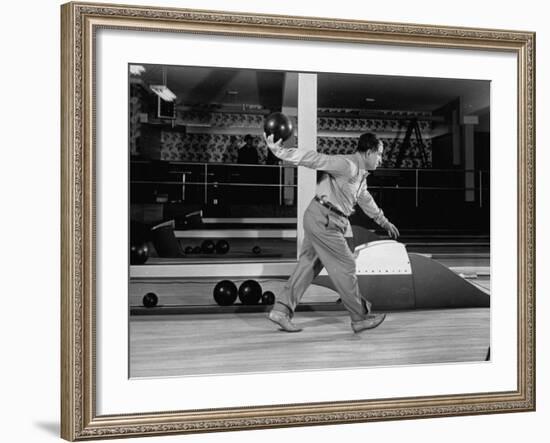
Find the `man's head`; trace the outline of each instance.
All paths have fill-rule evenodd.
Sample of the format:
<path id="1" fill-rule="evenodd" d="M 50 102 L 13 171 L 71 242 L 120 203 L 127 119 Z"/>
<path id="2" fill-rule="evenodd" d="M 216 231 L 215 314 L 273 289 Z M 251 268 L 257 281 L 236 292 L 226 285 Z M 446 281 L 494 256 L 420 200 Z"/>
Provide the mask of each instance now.
<path id="1" fill-rule="evenodd" d="M 251 146 L 253 143 L 253 137 L 249 134 L 248 134 L 244 136 L 244 142 L 249 146 Z"/>
<path id="2" fill-rule="evenodd" d="M 371 133 L 365 133 L 360 136 L 357 147 L 357 151 L 361 154 L 364 160 L 365 169 L 370 170 L 374 170 L 380 165 L 382 161 L 383 145 L 382 141 L 377 138 L 375 134 Z"/>

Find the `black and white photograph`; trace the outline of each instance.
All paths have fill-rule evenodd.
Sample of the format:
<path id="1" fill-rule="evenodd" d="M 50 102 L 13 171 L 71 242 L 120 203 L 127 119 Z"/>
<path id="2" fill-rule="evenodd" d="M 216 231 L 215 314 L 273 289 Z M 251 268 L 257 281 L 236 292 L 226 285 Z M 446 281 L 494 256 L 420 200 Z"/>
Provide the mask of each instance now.
<path id="1" fill-rule="evenodd" d="M 412 14 L 406 1 L 397 10 L 384 5 L 320 5 L 288 10 L 280 4 L 221 5 L 214 9 L 205 4 L 114 5 L 73 2 L 62 5 L 60 18 L 60 241 L 60 435 L 69 441 L 108 438 L 152 437 L 220 433 L 225 436 L 294 440 L 309 428 L 324 428 L 313 440 L 350 439 L 338 431 L 356 427 L 370 439 L 475 440 L 481 435 L 522 439 L 536 406 L 536 360 L 535 209 L 535 26 L 523 28 L 491 17 L 489 6 L 456 9 L 451 17 Z M 15 175 L 10 191 L 20 179 L 20 163 L 9 163 Z M 526 416 L 515 420 L 498 420 L 499 414 Z"/>
<path id="2" fill-rule="evenodd" d="M 324 72 L 303 72 L 141 63 L 137 60 L 128 65 L 128 242 L 129 378 L 152 378 L 308 371 L 491 361 L 491 105 L 490 80 Z"/>

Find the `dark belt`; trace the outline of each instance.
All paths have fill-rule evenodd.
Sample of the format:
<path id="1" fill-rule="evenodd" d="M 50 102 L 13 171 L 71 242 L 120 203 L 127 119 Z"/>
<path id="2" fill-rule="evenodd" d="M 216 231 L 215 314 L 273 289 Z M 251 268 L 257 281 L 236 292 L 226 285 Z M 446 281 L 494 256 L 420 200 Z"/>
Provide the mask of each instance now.
<path id="1" fill-rule="evenodd" d="M 320 204 L 328 209 L 332 212 L 340 216 L 347 218 L 348 216 L 341 211 L 332 204 L 329 202 L 322 200 L 320 197 L 316 196 L 313 198 Z"/>

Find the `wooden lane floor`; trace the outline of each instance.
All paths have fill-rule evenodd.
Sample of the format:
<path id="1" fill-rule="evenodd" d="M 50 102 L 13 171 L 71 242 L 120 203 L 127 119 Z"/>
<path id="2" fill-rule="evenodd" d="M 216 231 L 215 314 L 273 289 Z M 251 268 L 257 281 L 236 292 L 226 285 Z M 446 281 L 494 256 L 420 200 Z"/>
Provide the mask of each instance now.
<path id="1" fill-rule="evenodd" d="M 484 361 L 490 344 L 490 313 L 488 308 L 459 309 L 390 312 L 383 324 L 376 329 L 356 334 L 351 331 L 349 318 L 345 312 L 305 312 L 296 314 L 295 321 L 305 329 L 299 333 L 283 333 L 265 318 L 265 313 L 227 314 L 204 314 L 169 316 L 134 316 L 130 318 L 130 377 L 155 377 L 228 374 L 351 368 L 363 367 Z"/>

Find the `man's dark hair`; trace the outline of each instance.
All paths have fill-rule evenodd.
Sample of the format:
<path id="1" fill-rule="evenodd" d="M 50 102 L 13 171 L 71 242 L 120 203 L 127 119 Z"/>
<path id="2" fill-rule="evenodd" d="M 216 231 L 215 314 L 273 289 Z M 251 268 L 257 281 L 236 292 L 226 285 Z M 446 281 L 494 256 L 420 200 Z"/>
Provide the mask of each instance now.
<path id="1" fill-rule="evenodd" d="M 360 136 L 357 147 L 357 151 L 360 152 L 373 151 L 377 151 L 379 146 L 379 140 L 374 133 L 365 133 Z"/>

